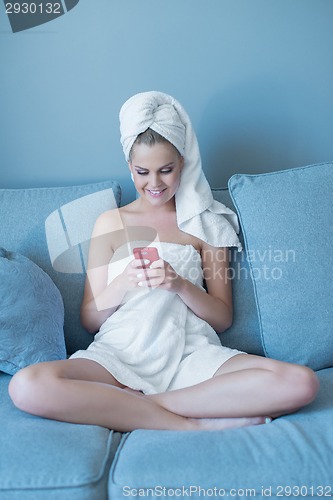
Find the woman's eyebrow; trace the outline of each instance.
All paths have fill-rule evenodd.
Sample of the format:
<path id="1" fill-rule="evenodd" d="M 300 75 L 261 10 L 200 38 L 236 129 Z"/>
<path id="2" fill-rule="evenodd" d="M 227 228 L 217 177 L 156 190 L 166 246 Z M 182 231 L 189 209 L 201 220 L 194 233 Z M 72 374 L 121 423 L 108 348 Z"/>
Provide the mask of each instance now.
<path id="1" fill-rule="evenodd" d="M 174 166 L 174 162 L 172 162 L 170 163 L 165 165 L 159 168 L 159 170 L 169 167 L 173 167 Z M 150 170 L 145 168 L 138 166 L 140 165 L 134 165 L 135 168 L 145 171 L 149 171 Z"/>

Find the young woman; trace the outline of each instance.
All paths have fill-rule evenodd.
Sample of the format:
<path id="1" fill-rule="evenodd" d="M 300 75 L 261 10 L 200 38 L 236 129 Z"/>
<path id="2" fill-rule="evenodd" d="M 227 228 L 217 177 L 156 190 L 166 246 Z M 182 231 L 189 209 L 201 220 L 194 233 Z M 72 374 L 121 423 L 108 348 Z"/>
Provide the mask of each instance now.
<path id="1" fill-rule="evenodd" d="M 119 431 L 130 431 L 137 428 L 180 430 L 210 430 L 264 423 L 277 416 L 297 410 L 314 399 L 318 389 L 317 377 L 309 368 L 248 354 L 222 346 L 216 332 L 222 332 L 231 325 L 233 313 L 231 283 L 228 279 L 228 246 L 241 246 L 237 237 L 237 220 L 233 212 L 214 200 L 203 172 L 196 137 L 186 112 L 174 98 L 159 92 L 149 92 L 133 96 L 123 105 L 120 115 L 122 145 L 139 197 L 129 205 L 103 213 L 96 221 L 91 240 L 86 284 L 81 310 L 81 319 L 85 328 L 96 335 L 88 349 L 76 352 L 67 360 L 42 363 L 26 367 L 13 377 L 9 387 L 10 396 L 17 407 L 24 411 L 47 418 L 76 423 L 99 425 Z M 158 258 L 153 262 L 133 257 L 135 248 L 157 248 Z"/>

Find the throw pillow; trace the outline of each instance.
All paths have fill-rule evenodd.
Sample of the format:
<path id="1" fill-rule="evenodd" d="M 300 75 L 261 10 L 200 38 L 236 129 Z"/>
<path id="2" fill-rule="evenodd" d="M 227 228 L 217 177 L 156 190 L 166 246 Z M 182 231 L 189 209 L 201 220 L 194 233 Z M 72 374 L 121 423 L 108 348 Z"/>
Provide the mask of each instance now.
<path id="1" fill-rule="evenodd" d="M 66 353 L 63 328 L 64 318 L 64 308 L 61 294 L 49 276 L 38 266 L 23 255 L 0 248 L 0 370 L 12 375 L 22 368 L 39 362 L 66 358 Z"/>

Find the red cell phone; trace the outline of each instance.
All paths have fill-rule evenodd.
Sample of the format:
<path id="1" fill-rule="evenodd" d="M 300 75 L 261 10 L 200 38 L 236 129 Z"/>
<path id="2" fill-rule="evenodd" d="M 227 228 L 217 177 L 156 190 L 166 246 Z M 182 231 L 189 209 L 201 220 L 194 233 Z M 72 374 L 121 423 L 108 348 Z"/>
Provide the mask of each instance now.
<path id="1" fill-rule="evenodd" d="M 137 247 L 133 249 L 133 252 L 135 259 L 139 259 L 142 260 L 142 267 L 144 268 L 148 268 L 152 262 L 156 261 L 160 258 L 156 247 Z M 143 259 L 147 259 L 150 261 L 149 264 L 144 264 Z"/>

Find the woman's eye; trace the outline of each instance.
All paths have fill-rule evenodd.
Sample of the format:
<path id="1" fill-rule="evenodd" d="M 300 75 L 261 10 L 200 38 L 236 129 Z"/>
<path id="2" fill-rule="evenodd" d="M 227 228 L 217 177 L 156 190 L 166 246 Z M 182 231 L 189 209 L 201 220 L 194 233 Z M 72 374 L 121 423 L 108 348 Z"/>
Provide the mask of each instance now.
<path id="1" fill-rule="evenodd" d="M 166 170 L 161 170 L 160 173 L 165 174 L 171 173 L 172 171 L 172 169 L 168 169 Z M 144 171 L 138 171 L 136 172 L 140 175 L 148 175 L 148 172 Z"/>

